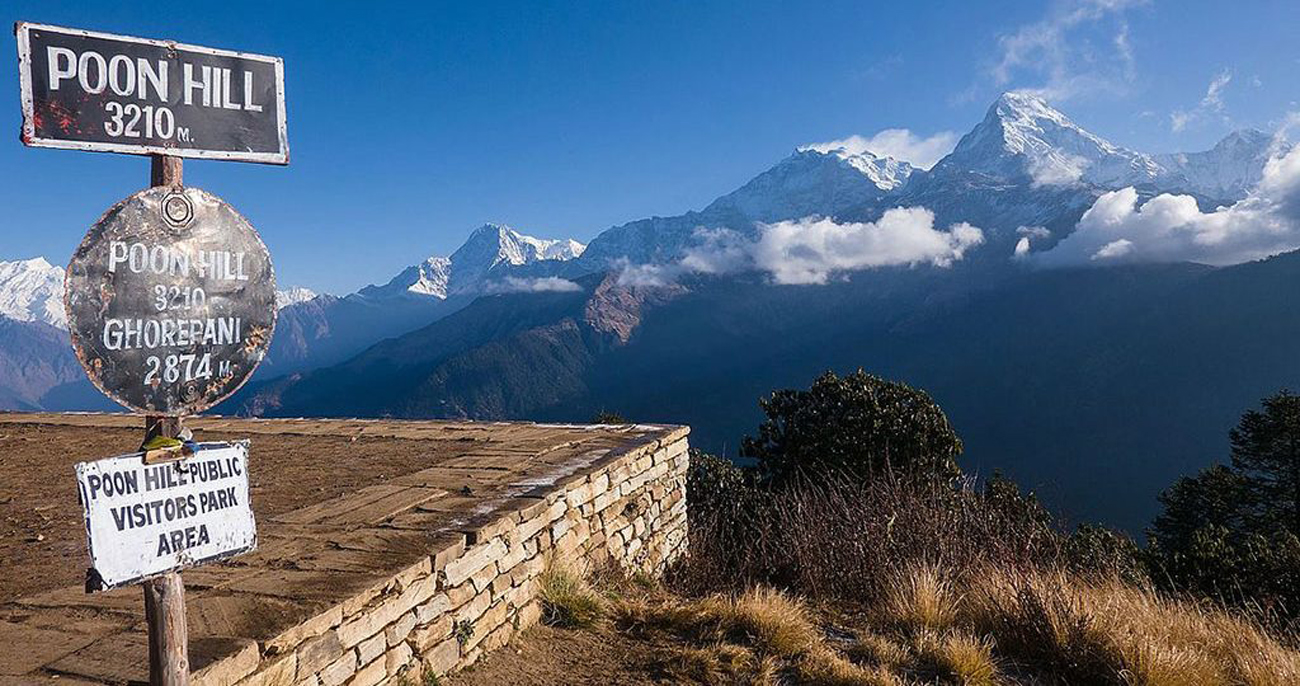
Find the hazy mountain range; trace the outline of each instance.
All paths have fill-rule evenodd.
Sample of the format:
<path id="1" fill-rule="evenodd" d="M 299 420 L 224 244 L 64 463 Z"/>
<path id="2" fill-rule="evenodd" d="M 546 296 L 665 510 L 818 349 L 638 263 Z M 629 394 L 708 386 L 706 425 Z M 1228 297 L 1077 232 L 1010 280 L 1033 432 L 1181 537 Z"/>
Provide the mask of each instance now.
<path id="1" fill-rule="evenodd" d="M 696 445 L 729 453 L 758 420 L 756 399 L 777 387 L 806 386 L 822 369 L 865 369 L 929 389 L 945 408 L 967 442 L 966 467 L 984 473 L 1001 468 L 1075 515 L 1139 528 L 1154 510 L 1154 495 L 1174 478 L 1223 457 L 1227 430 L 1240 412 L 1271 391 L 1300 382 L 1300 365 L 1289 344 L 1300 323 L 1291 292 L 1300 277 L 1300 256 L 1288 254 L 1256 261 L 1297 245 L 1279 218 L 1292 207 L 1276 161 L 1290 149 L 1262 131 L 1235 131 L 1209 151 L 1154 155 L 1126 149 L 1085 130 L 1038 98 L 1007 93 L 945 158 L 928 170 L 846 144 L 805 146 L 696 213 L 644 219 L 607 229 L 589 243 L 535 239 L 497 224 L 480 227 L 453 255 L 421 258 L 392 279 L 346 296 L 286 294 L 269 359 L 249 386 L 220 410 L 258 414 L 588 420 L 598 410 L 618 411 L 635 420 L 690 423 Z M 42 262 L 0 280 L 0 403 L 12 407 L 56 406 L 81 372 L 50 344 L 61 308 L 48 306 L 50 284 L 31 274 L 59 272 Z"/>

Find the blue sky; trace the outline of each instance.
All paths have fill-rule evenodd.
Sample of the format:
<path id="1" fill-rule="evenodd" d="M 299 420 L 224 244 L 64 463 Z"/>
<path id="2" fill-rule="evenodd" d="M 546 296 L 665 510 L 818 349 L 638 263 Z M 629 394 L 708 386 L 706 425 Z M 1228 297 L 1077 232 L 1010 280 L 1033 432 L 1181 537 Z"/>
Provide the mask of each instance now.
<path id="1" fill-rule="evenodd" d="M 454 250 L 478 223 L 499 220 L 535 236 L 589 239 L 609 226 L 649 215 L 668 215 L 702 207 L 804 144 L 906 127 L 918 139 L 965 133 L 1002 89 L 1036 89 L 1085 127 L 1119 144 L 1153 152 L 1205 149 L 1234 127 L 1275 128 L 1300 105 L 1300 2 L 1074 1 L 1070 2 L 818 3 L 774 2 L 349 3 L 185 2 L 77 2 L 10 0 L 5 21 L 28 20 L 277 55 L 285 58 L 292 165 L 286 168 L 239 163 L 186 161 L 186 181 L 225 197 L 255 223 L 271 249 L 280 282 L 341 294 L 386 279 L 411 262 Z M 23 148 L 20 142 L 16 59 L 0 69 L 11 106 L 0 109 L 0 185 L 0 260 L 41 255 L 61 265 L 102 210 L 147 183 L 148 161 L 131 156 Z"/>

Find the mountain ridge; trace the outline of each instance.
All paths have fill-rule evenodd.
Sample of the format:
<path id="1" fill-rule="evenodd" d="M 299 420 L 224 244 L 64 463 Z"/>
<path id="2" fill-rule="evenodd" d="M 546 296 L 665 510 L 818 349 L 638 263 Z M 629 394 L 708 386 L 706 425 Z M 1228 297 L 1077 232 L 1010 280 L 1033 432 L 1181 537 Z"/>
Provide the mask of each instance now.
<path id="1" fill-rule="evenodd" d="M 385 284 L 365 286 L 355 294 L 360 297 L 381 299 L 394 297 L 427 296 L 443 300 L 452 295 L 471 293 L 481 289 L 491 276 L 501 271 L 501 267 L 517 267 L 544 261 L 564 261 L 578 258 L 587 246 L 572 239 L 541 239 L 521 233 L 504 224 L 486 223 L 471 232 L 465 242 L 449 256 L 432 256 L 415 265 L 406 268 Z"/>
<path id="2" fill-rule="evenodd" d="M 67 328 L 67 321 L 62 302 L 64 273 L 62 269 L 51 264 L 43 256 L 24 260 L 0 261 L 0 315 L 19 321 L 39 321 L 58 328 Z"/>

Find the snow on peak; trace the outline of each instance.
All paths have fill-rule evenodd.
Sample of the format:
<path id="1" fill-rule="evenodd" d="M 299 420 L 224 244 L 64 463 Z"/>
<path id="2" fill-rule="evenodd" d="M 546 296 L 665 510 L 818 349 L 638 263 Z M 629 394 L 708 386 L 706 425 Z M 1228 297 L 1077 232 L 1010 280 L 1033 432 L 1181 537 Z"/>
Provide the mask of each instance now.
<path id="1" fill-rule="evenodd" d="M 503 265 L 520 266 L 548 260 L 568 260 L 580 256 L 586 246 L 570 239 L 541 239 L 522 234 L 505 225 L 488 223 L 475 230 L 461 247 L 451 255 L 451 292 L 461 292 L 473 290 L 480 286 L 488 272 Z"/>
<path id="2" fill-rule="evenodd" d="M 475 230 L 461 247 L 451 257 L 452 263 L 462 268 L 480 268 L 485 270 L 502 263 L 517 266 L 545 260 L 566 260 L 576 258 L 586 246 L 571 239 L 541 239 L 519 233 L 507 225 L 488 223 Z"/>
<path id="3" fill-rule="evenodd" d="M 519 233 L 506 225 L 487 223 L 474 230 L 464 244 L 448 257 L 434 256 L 404 270 L 384 286 L 369 286 L 360 291 L 363 296 L 417 295 L 445 299 L 451 294 L 474 291 L 479 288 L 489 272 L 503 266 L 517 266 L 552 260 L 560 261 L 574 259 L 582 254 L 587 246 L 572 239 L 541 239 Z"/>
<path id="4" fill-rule="evenodd" d="M 417 264 L 406 268 L 384 285 L 371 285 L 360 290 L 360 295 L 371 297 L 413 296 L 446 299 L 451 275 L 451 261 L 446 257 L 432 256 Z"/>
<path id="5" fill-rule="evenodd" d="M 542 252 L 542 259 L 547 260 L 568 260 L 578 258 L 585 251 L 586 245 L 573 239 L 559 239 L 549 241 L 549 245 L 544 248 Z"/>
<path id="6" fill-rule="evenodd" d="M 1264 168 L 1270 158 L 1287 152 L 1291 146 L 1275 140 L 1272 135 L 1253 129 L 1244 129 L 1229 133 L 1211 149 L 1202 152 L 1162 154 L 1154 157 L 1169 171 L 1174 180 L 1169 185 L 1179 190 L 1193 191 L 1220 200 L 1235 200 L 1243 197 L 1261 181 Z"/>
<path id="7" fill-rule="evenodd" d="M 1008 92 L 1000 96 L 990 107 L 981 123 L 961 139 L 953 153 L 937 166 L 945 171 L 958 170 L 974 172 L 1001 181 L 1012 181 L 1027 178 L 1036 185 L 1067 185 L 1080 182 L 1112 187 L 1152 182 L 1165 171 L 1151 156 L 1115 145 L 1083 129 L 1040 97 L 1020 92 Z"/>
<path id="8" fill-rule="evenodd" d="M 1223 153 L 1230 153 L 1236 151 L 1245 150 L 1253 152 L 1262 149 L 1267 149 L 1273 141 L 1274 136 L 1257 129 L 1248 129 L 1234 130 L 1228 134 L 1214 146 L 1213 150 Z"/>
<path id="9" fill-rule="evenodd" d="M 62 301 L 63 295 L 64 269 L 50 264 L 41 256 L 27 260 L 0 261 L 0 315 L 22 321 L 41 321 L 60 328 L 67 328 L 67 321 Z"/>
<path id="10" fill-rule="evenodd" d="M 444 299 L 447 295 L 447 288 L 451 274 L 451 262 L 448 258 L 439 256 L 431 256 L 421 263 L 407 270 L 414 270 L 415 278 L 405 289 L 409 292 L 421 295 L 429 295 Z"/>
<path id="11" fill-rule="evenodd" d="M 882 191 L 891 191 L 901 186 L 915 169 L 910 163 L 887 156 L 879 155 L 867 150 L 856 151 L 844 146 L 820 150 L 818 146 L 806 146 L 798 150 L 796 154 L 815 152 L 836 157 L 858 171 Z"/>
<path id="12" fill-rule="evenodd" d="M 737 190 L 716 200 L 703 211 L 707 215 L 738 213 L 753 221 L 770 222 L 801 218 L 812 214 L 834 216 L 843 211 L 865 204 L 901 187 L 915 170 L 909 163 L 863 150 L 854 150 L 844 146 L 811 145 L 802 147 Z"/>
<path id="13" fill-rule="evenodd" d="M 1078 128 L 1066 115 L 1052 107 L 1042 97 L 1023 91 L 1009 91 L 1001 94 L 990 107 L 990 112 L 996 112 L 1000 119 L 1021 121 L 1046 120 L 1051 121 L 1061 126 Z"/>
<path id="14" fill-rule="evenodd" d="M 290 287 L 290 288 L 276 291 L 276 295 L 277 309 L 282 309 L 291 305 L 309 301 L 317 297 L 317 294 L 313 291 L 304 287 Z"/>

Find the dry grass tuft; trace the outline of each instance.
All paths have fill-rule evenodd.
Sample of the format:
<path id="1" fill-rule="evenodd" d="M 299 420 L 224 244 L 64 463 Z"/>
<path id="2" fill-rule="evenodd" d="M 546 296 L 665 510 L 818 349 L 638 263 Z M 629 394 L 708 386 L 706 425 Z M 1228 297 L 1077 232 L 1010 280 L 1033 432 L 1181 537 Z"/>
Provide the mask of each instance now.
<path id="1" fill-rule="evenodd" d="M 895 575 L 893 582 L 884 592 L 881 604 L 884 620 L 908 631 L 941 631 L 951 627 L 957 615 L 960 598 L 952 582 L 931 565 L 910 567 Z"/>
<path id="2" fill-rule="evenodd" d="M 961 612 L 963 626 L 977 635 L 995 637 L 1000 654 L 1025 662 L 1067 681 L 1095 682 L 1101 674 L 1116 675 L 1123 667 L 1109 638 L 1086 599 L 1072 592 L 1071 579 L 1063 573 L 1014 575 L 990 570 L 974 576 L 964 595 Z"/>
<path id="3" fill-rule="evenodd" d="M 1162 597 L 1150 590 L 1112 581 L 1088 582 L 1060 572 L 1011 575 L 993 572 L 978 576 L 982 580 L 968 591 L 962 612 L 964 621 L 980 634 L 996 636 L 999 652 L 1051 674 L 1082 679 L 1108 675 L 1110 682 L 1156 686 L 1300 683 L 1300 656 L 1247 621 L 1213 608 Z"/>
<path id="4" fill-rule="evenodd" d="M 806 610 L 801 603 L 776 590 L 759 588 L 750 590 L 734 601 L 729 608 L 731 616 L 721 620 L 731 623 L 734 628 L 747 634 L 756 646 L 766 653 L 782 657 L 792 657 L 802 654 L 820 640 L 819 632 L 810 620 Z"/>
<path id="5" fill-rule="evenodd" d="M 543 605 L 543 620 L 546 624 L 563 628 L 589 628 L 599 622 L 606 614 L 607 608 L 603 599 L 581 578 L 566 570 L 553 568 L 546 571 L 541 577 L 541 590 L 540 594 Z"/>
<path id="6" fill-rule="evenodd" d="M 801 678 L 800 682 L 822 686 L 900 686 L 903 682 L 889 669 L 877 666 L 864 666 L 853 663 L 829 648 L 822 646 L 808 653 L 798 664 L 798 673 Z"/>
<path id="7" fill-rule="evenodd" d="M 677 660 L 667 668 L 675 681 L 684 682 L 691 681 L 708 684 L 735 684 L 739 683 L 756 684 L 765 682 L 756 679 L 760 672 L 759 665 L 751 653 L 742 647 L 728 644 L 716 644 L 703 647 L 684 647 L 677 650 Z"/>
<path id="8" fill-rule="evenodd" d="M 624 599 L 612 611 L 619 626 L 632 632 L 663 631 L 701 643 L 730 642 L 749 646 L 761 654 L 785 658 L 796 656 L 807 650 L 820 640 L 820 635 L 802 604 L 775 590 L 760 588 L 747 591 L 738 597 L 712 596 L 692 603 L 665 598 L 655 602 L 645 599 Z"/>
<path id="9" fill-rule="evenodd" d="M 654 635 L 676 646 L 677 658 L 669 669 L 679 681 L 712 684 L 802 683 L 853 686 L 899 686 L 903 684 L 954 684 L 982 686 L 1028 682 L 1168 686 L 1213 685 L 1272 686 L 1300 683 L 1300 655 L 1246 620 L 1206 606 L 1174 600 L 1116 580 L 1088 580 L 1063 572 L 985 570 L 955 582 L 932 567 L 917 566 L 896 577 L 895 590 L 882 593 L 877 601 L 847 615 L 836 613 L 835 641 L 830 640 L 805 602 L 771 588 L 752 588 L 736 596 L 721 594 L 692 599 L 662 591 L 612 601 L 609 610 L 620 628 L 633 634 Z M 845 638 L 844 616 L 853 635 Z"/>
<path id="10" fill-rule="evenodd" d="M 853 644 L 849 646 L 845 652 L 855 663 L 894 670 L 901 669 L 910 663 L 911 657 L 909 650 L 902 645 L 882 635 L 871 633 L 866 633 L 857 637 Z"/>
<path id="11" fill-rule="evenodd" d="M 986 639 L 978 639 L 966 633 L 959 632 L 940 634 L 926 632 L 917 636 L 915 640 L 916 655 L 915 664 L 918 671 L 966 686 L 993 686 L 1001 682 L 998 668 L 993 656 L 991 642 Z"/>

